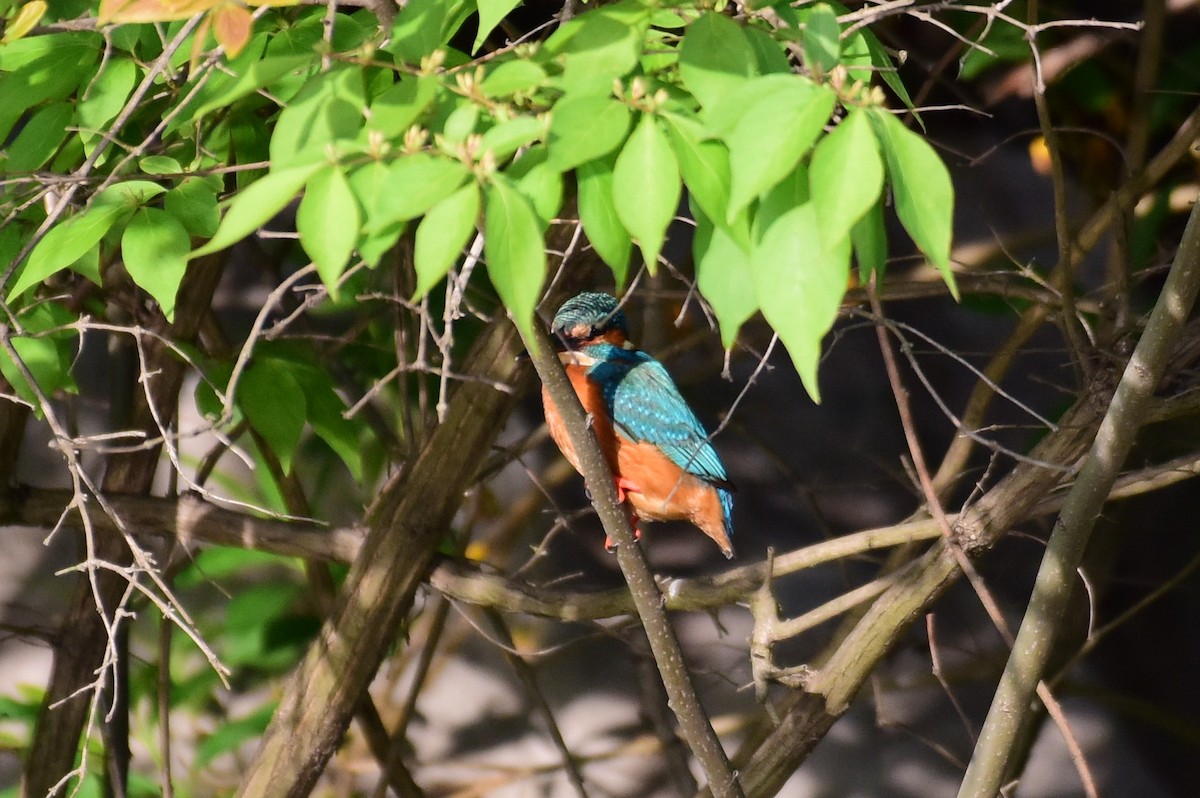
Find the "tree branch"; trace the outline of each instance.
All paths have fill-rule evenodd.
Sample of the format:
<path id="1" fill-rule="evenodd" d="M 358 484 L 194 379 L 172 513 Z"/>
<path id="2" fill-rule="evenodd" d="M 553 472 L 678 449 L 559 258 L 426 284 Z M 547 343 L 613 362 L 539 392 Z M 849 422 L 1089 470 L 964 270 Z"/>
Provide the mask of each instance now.
<path id="1" fill-rule="evenodd" d="M 618 563 L 627 582 L 639 617 L 646 631 L 651 650 L 669 697 L 669 703 L 679 722 L 681 733 L 703 768 L 713 795 L 719 798 L 742 798 L 742 789 L 696 692 L 663 604 L 663 599 L 643 554 L 636 542 L 629 518 L 617 498 L 614 479 L 590 430 L 583 410 L 547 337 L 542 333 L 524 339 L 538 374 L 560 412 L 598 514 L 608 535 L 616 543 Z"/>
<path id="2" fill-rule="evenodd" d="M 998 792 L 1018 729 L 1028 712 L 1036 684 L 1041 677 L 1068 600 L 1075 583 L 1075 576 L 1096 519 L 1148 411 L 1150 399 L 1200 289 L 1200 204 L 1193 208 L 1169 275 L 1146 328 L 1122 376 L 1087 458 L 1051 535 L 1027 610 L 960 791 L 959 798 L 990 798 Z"/>

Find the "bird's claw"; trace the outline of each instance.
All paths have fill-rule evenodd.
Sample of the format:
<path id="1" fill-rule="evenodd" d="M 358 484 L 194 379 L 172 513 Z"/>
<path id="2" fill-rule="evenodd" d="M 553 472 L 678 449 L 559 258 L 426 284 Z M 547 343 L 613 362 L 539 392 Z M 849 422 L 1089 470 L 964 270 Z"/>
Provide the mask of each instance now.
<path id="1" fill-rule="evenodd" d="M 616 551 L 617 545 L 610 536 L 606 535 L 604 545 L 607 552 L 613 555 Z M 633 523 L 632 527 L 636 541 L 640 541 L 642 537 L 642 533 L 639 526 Z"/>

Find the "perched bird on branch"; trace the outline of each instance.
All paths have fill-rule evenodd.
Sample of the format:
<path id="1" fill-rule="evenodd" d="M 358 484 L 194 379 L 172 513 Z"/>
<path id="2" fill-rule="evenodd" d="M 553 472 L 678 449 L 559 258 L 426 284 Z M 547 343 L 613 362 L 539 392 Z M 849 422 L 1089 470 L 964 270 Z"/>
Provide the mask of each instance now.
<path id="1" fill-rule="evenodd" d="M 641 537 L 636 520 L 688 520 L 718 545 L 727 558 L 733 557 L 731 511 L 733 486 L 704 428 L 680 394 L 668 372 L 658 361 L 629 343 L 627 321 L 615 298 L 605 293 L 584 292 L 565 302 L 553 320 L 551 333 L 565 350 L 558 355 L 586 413 L 616 482 L 618 499 L 632 508 L 635 532 Z M 543 401 L 549 432 L 569 462 L 579 471 L 579 461 L 554 402 L 543 387 Z M 606 548 L 613 549 L 612 541 L 606 538 Z"/>

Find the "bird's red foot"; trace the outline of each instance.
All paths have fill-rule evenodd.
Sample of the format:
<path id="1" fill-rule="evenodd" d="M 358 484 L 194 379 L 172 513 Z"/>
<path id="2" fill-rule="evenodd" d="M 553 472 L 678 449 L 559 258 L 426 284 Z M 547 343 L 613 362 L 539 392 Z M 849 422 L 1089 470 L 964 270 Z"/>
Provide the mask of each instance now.
<path id="1" fill-rule="evenodd" d="M 623 476 L 616 476 L 616 487 L 617 497 L 619 502 L 625 502 L 627 493 L 641 493 L 640 486 Z"/>

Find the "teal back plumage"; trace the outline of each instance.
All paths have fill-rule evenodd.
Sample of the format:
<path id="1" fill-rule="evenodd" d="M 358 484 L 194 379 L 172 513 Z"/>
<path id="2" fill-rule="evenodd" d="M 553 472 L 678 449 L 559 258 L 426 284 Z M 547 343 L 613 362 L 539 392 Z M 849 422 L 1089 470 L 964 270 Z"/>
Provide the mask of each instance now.
<path id="1" fill-rule="evenodd" d="M 627 349 L 604 341 L 583 346 L 580 351 L 596 361 L 588 370 L 588 377 L 600 386 L 610 415 L 618 432 L 633 441 L 650 443 L 686 472 L 713 485 L 717 490 L 723 510 L 726 529 L 732 534 L 732 488 L 721 460 L 709 440 L 705 429 L 681 395 L 666 369 L 650 355 L 635 349 Z"/>

